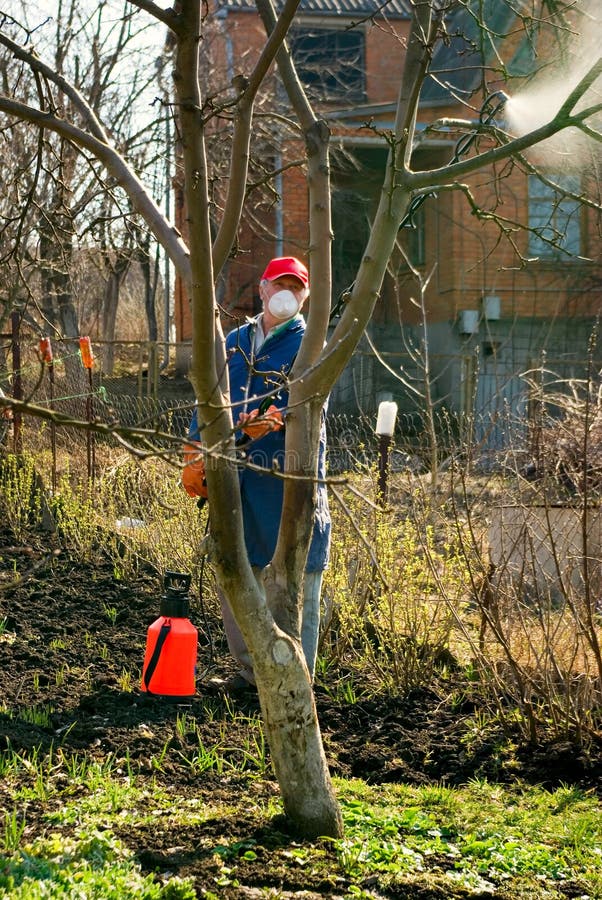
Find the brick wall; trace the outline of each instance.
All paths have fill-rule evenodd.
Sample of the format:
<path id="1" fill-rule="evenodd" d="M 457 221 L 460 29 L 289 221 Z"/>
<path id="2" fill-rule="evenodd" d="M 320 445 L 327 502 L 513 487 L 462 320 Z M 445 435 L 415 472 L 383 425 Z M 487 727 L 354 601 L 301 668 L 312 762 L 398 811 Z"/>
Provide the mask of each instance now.
<path id="1" fill-rule="evenodd" d="M 506 220 L 508 234 L 505 238 L 493 221 L 476 218 L 462 190 L 440 192 L 438 199 L 425 202 L 425 231 L 426 263 L 419 269 L 424 278 L 433 271 L 425 294 L 427 314 L 432 322 L 455 321 L 460 311 L 467 309 L 482 310 L 484 297 L 491 294 L 500 297 L 500 318 L 511 319 L 535 317 L 595 316 L 602 312 L 602 283 L 595 283 L 601 257 L 596 215 L 593 210 L 583 209 L 583 249 L 594 253 L 594 262 L 569 259 L 526 261 L 529 255 L 528 234 L 512 226 L 514 221 L 528 222 L 528 192 L 526 175 L 516 168 L 495 186 L 492 172 L 484 172 L 464 180 L 474 197 Z M 403 321 L 416 325 L 421 315 L 410 299 L 418 296 L 418 284 L 407 272 L 399 278 L 400 311 Z"/>
<path id="2" fill-rule="evenodd" d="M 368 103 L 396 102 L 399 91 L 400 75 L 402 69 L 405 51 L 405 40 L 409 33 L 410 21 L 394 21 L 374 23 L 366 27 L 366 87 Z"/>

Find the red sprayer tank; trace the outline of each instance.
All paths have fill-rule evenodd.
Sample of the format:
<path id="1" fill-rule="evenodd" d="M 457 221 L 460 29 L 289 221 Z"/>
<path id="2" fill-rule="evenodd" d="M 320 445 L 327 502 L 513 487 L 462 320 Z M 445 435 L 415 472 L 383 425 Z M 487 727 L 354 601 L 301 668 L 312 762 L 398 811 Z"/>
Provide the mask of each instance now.
<path id="1" fill-rule="evenodd" d="M 182 573 L 166 572 L 164 579 L 165 594 L 161 597 L 160 616 L 148 627 L 145 657 L 143 667 L 141 689 L 150 694 L 174 697 L 187 697 L 195 694 L 195 673 L 197 653 L 198 634 L 188 617 L 189 608 L 188 593 L 191 579 L 190 575 Z"/>

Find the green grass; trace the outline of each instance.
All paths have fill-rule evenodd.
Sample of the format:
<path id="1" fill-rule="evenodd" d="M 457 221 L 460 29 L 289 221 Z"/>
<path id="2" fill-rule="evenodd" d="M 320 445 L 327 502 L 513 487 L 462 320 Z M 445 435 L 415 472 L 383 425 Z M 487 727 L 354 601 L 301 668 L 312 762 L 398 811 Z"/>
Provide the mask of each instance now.
<path id="1" fill-rule="evenodd" d="M 602 806 L 595 794 L 567 786 L 552 790 L 517 784 L 508 787 L 477 780 L 461 787 L 388 785 L 370 786 L 359 780 L 336 780 L 345 823 L 345 838 L 298 844 L 278 831 L 274 816 L 281 812 L 279 801 L 270 790 L 258 787 L 256 774 L 246 773 L 244 761 L 248 748 L 241 747 L 236 790 L 227 795 L 202 789 L 202 776 L 199 780 L 199 797 L 178 795 L 148 775 L 135 774 L 127 757 L 93 761 L 84 754 L 69 755 L 60 750 L 48 755 L 4 753 L 2 769 L 2 804 L 7 811 L 0 818 L 0 897 L 33 900 L 40 898 L 101 897 L 105 900 L 136 898 L 180 900 L 196 897 L 190 879 L 178 877 L 177 869 L 161 878 L 143 874 L 136 860 L 137 833 L 193 831 L 199 836 L 192 855 L 213 860 L 213 872 L 204 897 L 219 896 L 224 887 L 245 883 L 245 869 L 259 859 L 266 873 L 291 869 L 322 873 L 341 898 L 371 898 L 374 891 L 431 887 L 447 897 L 478 895 L 549 900 L 568 896 L 562 887 L 570 883 L 571 897 L 602 898 Z M 214 763 L 225 750 L 220 740 L 212 752 L 210 769 L 227 783 L 233 773 L 232 762 Z M 232 839 L 222 837 L 214 823 L 227 820 L 237 825 Z M 176 726 L 180 734 L 194 731 L 193 720 L 183 715 Z M 250 722 L 249 746 L 255 738 L 255 722 Z M 190 766 L 197 772 L 203 768 L 196 759 Z"/>
<path id="2" fill-rule="evenodd" d="M 105 900 L 124 900 L 128 898 L 143 898 L 149 900 L 194 900 L 196 894 L 190 881 L 175 877 L 161 885 L 151 876 L 142 876 L 129 851 L 108 831 L 101 832 L 82 828 L 72 837 L 67 838 L 57 833 L 25 845 L 18 853 L 7 859 L 0 858 L 0 896 L 9 896 L 15 900 L 37 900 L 43 898 L 74 898 L 101 897 Z"/>
<path id="3" fill-rule="evenodd" d="M 358 883 L 374 872 L 381 873 L 380 884 L 385 886 L 422 876 L 441 888 L 445 883 L 492 894 L 500 884 L 508 891 L 514 882 L 523 891 L 528 887 L 533 897 L 562 897 L 561 884 L 570 881 L 582 885 L 582 897 L 602 897 L 602 822 L 600 803 L 595 796 L 571 787 L 563 787 L 551 792 L 538 787 L 492 785 L 485 781 L 475 781 L 462 788 L 386 786 L 368 788 L 361 782 L 342 785 L 346 836 L 336 847 L 341 866 Z"/>

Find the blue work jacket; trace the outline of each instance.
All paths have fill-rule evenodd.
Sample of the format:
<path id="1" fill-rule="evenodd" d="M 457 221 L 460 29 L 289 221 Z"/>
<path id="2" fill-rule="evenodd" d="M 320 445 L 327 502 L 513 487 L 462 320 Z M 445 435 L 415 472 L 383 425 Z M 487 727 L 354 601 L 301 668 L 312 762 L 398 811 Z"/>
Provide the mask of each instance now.
<path id="1" fill-rule="evenodd" d="M 298 352 L 305 328 L 305 321 L 300 314 L 278 328 L 265 339 L 256 355 L 254 348 L 257 319 L 251 320 L 228 334 L 226 340 L 233 419 L 236 423 L 240 412 L 249 412 L 260 406 L 266 395 L 270 395 L 270 403 L 281 409 L 287 406 L 288 394 L 282 385 Z M 284 483 L 281 478 L 240 466 L 241 495 L 245 542 L 252 566 L 264 567 L 272 558 L 276 545 L 281 515 Z M 306 566 L 308 572 L 323 570 L 328 564 L 331 525 L 326 485 L 320 482 L 317 486 L 314 528 Z M 285 431 L 281 428 L 245 445 L 245 459 L 266 469 L 276 466 L 282 471 L 284 467 Z M 323 421 L 320 438 L 318 476 L 324 479 L 326 446 L 325 426 Z M 191 440 L 200 440 L 195 411 L 189 433 Z"/>

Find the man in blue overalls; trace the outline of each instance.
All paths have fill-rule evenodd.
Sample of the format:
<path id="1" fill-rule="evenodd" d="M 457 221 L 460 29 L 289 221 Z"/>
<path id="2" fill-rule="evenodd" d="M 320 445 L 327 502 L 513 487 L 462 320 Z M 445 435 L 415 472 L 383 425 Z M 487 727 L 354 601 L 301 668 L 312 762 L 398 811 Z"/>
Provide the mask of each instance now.
<path id="1" fill-rule="evenodd" d="M 245 445 L 245 459 L 267 470 L 284 467 L 286 410 L 288 399 L 286 380 L 298 351 L 306 325 L 301 310 L 309 292 L 309 276 L 305 265 L 293 256 L 271 259 L 261 278 L 259 289 L 263 310 L 258 316 L 228 334 L 226 341 L 233 417 L 241 433 L 237 438 L 249 441 Z M 245 541 L 250 561 L 261 589 L 261 571 L 271 560 L 276 544 L 282 508 L 283 480 L 265 472 L 259 472 L 243 465 L 239 468 Z M 318 641 L 322 576 L 328 562 L 330 539 L 330 521 L 326 485 L 320 482 L 317 487 L 314 529 L 307 560 L 304 584 L 302 620 L 302 644 L 310 675 L 314 673 Z M 222 597 L 222 616 L 230 652 L 240 665 L 240 673 L 227 683 L 226 689 L 232 692 L 243 690 L 254 684 L 251 658 L 226 598 Z M 182 483 L 190 496 L 207 496 L 204 482 L 204 465 L 192 447 L 182 474 Z M 325 477 L 325 427 L 323 423 L 320 440 L 318 478 Z M 200 441 L 196 413 L 192 419 L 189 436 L 192 441 Z"/>

